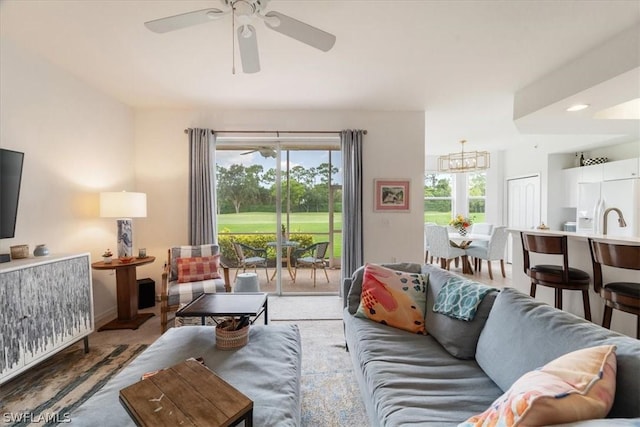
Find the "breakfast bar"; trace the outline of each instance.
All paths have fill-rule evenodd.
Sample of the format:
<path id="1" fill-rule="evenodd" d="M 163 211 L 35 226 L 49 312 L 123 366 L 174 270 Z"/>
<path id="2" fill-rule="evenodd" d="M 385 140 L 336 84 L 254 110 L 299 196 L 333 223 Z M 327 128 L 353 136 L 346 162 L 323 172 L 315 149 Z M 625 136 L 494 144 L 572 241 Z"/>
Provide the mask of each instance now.
<path id="1" fill-rule="evenodd" d="M 512 286 L 524 293 L 529 294 L 530 288 L 530 279 L 523 271 L 523 251 L 520 236 L 521 231 L 555 235 L 566 235 L 568 239 L 569 265 L 587 272 L 593 280 L 593 271 L 591 257 L 587 238 L 613 243 L 627 245 L 640 245 L 640 238 L 636 237 L 614 236 L 599 234 L 589 234 L 551 230 L 531 230 L 509 229 L 512 245 Z M 636 316 L 615 309 L 611 324 L 611 330 L 618 332 L 631 337 L 636 337 Z M 581 294 L 576 292 L 565 292 L 563 310 L 581 317 L 584 316 Z M 616 281 L 638 281 L 638 271 L 608 268 L 603 273 L 607 282 Z M 595 292 L 592 284 L 589 293 L 590 307 L 594 323 L 601 324 L 604 310 L 604 303 L 600 296 Z M 554 306 L 554 293 L 552 288 L 538 287 L 536 299 Z M 541 262 L 557 263 L 559 258 L 541 255 L 535 258 Z"/>

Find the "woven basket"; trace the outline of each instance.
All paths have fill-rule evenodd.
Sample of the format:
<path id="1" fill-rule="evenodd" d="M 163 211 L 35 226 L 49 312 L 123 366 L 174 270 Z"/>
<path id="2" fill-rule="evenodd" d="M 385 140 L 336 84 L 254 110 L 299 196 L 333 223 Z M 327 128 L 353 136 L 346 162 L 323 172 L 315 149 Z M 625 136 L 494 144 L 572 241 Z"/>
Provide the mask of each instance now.
<path id="1" fill-rule="evenodd" d="M 27 245 L 16 245 L 10 247 L 11 258 L 14 259 L 18 259 L 27 258 L 29 255 L 29 246 Z"/>
<path id="2" fill-rule="evenodd" d="M 230 350 L 242 347 L 248 343 L 249 335 L 249 324 L 239 330 L 225 330 L 224 328 L 227 323 L 223 322 L 215 327 L 216 339 L 216 348 L 223 350 Z"/>

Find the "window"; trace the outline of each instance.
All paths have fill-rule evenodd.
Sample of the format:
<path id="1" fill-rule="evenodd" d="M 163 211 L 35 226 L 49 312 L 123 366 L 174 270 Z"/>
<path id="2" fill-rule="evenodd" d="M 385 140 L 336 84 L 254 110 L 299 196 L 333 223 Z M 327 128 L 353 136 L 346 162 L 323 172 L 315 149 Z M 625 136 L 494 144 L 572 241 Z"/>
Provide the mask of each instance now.
<path id="1" fill-rule="evenodd" d="M 486 173 L 484 172 L 467 173 L 467 187 L 468 209 L 469 214 L 473 219 L 475 223 L 485 222 L 486 202 Z"/>
<path id="2" fill-rule="evenodd" d="M 432 222 L 441 225 L 447 225 L 453 216 L 454 202 L 455 174 L 448 174 L 428 173 L 425 175 L 424 198 L 424 202 L 425 222 Z"/>

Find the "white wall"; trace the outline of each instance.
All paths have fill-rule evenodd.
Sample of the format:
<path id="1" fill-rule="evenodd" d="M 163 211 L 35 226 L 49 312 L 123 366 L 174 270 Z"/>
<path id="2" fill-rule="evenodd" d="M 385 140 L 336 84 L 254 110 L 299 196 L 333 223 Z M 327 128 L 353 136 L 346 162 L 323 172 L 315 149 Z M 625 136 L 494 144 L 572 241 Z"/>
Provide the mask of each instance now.
<path id="1" fill-rule="evenodd" d="M 130 108 L 98 92 L 72 76 L 2 38 L 0 50 L 0 147 L 25 153 L 15 238 L 0 240 L 0 252 L 7 253 L 11 245 L 28 244 L 31 254 L 36 244 L 46 243 L 52 253 L 90 252 L 93 260 L 97 260 L 106 247 L 115 248 L 115 220 L 98 218 L 98 193 L 103 190 L 133 189 L 134 177 L 132 152 L 133 132 L 133 113 Z M 115 276 L 106 272 L 93 272 L 94 307 L 97 320 L 115 315 Z"/>
<path id="2" fill-rule="evenodd" d="M 420 262 L 423 258 L 423 220 L 424 112 L 291 111 L 245 111 L 141 109 L 135 113 L 136 182 L 140 191 L 148 192 L 148 218 L 138 220 L 136 227 L 137 246 L 147 246 L 147 252 L 165 259 L 169 246 L 187 243 L 188 142 L 184 129 L 190 127 L 210 128 L 216 130 L 339 130 L 349 128 L 367 129 L 368 133 L 364 139 L 364 254 L 366 262 L 388 262 L 394 259 L 406 261 Z M 373 213 L 373 184 L 374 178 L 411 178 L 410 213 Z M 140 268 L 139 277 L 149 276 L 159 283 L 161 270 L 157 264 Z"/>

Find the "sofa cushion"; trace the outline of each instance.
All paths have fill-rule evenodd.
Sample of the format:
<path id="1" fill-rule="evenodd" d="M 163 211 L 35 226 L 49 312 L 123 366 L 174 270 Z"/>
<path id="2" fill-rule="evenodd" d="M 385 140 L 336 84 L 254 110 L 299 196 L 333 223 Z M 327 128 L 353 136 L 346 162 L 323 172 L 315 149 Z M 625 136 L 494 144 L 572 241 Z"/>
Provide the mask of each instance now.
<path id="1" fill-rule="evenodd" d="M 483 413 L 467 420 L 461 427 L 504 425 L 550 425 L 605 417 L 612 405 L 616 382 L 616 368 L 615 345 L 605 345 L 575 351 L 562 356 L 552 361 L 541 368 L 527 373 L 517 380 L 505 394 L 500 397 Z"/>
<path id="2" fill-rule="evenodd" d="M 401 427 L 408 426 L 455 426 L 469 417 L 486 409 L 502 392 L 482 371 L 474 360 L 456 360 L 430 336 L 422 336 L 353 316 L 345 310 L 345 333 L 359 386 L 369 417 L 369 426 Z"/>
<path id="3" fill-rule="evenodd" d="M 210 280 L 182 283 L 175 281 L 168 283 L 168 305 L 171 306 L 188 303 L 192 301 L 197 297 L 203 293 L 207 293 L 226 292 L 224 279 L 212 279 Z"/>
<path id="4" fill-rule="evenodd" d="M 425 316 L 424 312 L 425 308 L 426 283 L 422 273 L 409 273 L 387 268 L 374 264 L 366 264 L 363 277 L 361 300 L 355 316 L 367 318 L 374 321 L 422 335 L 426 333 L 424 323 Z"/>
<path id="5" fill-rule="evenodd" d="M 178 282 L 182 283 L 222 278 L 219 273 L 220 254 L 211 256 L 201 257 L 177 258 L 178 270 Z"/>
<path id="6" fill-rule="evenodd" d="M 562 355 L 579 349 L 602 345 L 615 345 L 617 362 L 616 394 L 613 406 L 607 417 L 640 417 L 640 383 L 637 376 L 640 371 L 640 341 L 608 330 L 572 314 L 556 309 L 512 288 L 504 288 L 498 295 L 485 326 L 479 338 L 476 353 L 476 360 L 488 376 L 502 389 L 507 390 L 523 374 L 544 365 Z"/>
<path id="7" fill-rule="evenodd" d="M 360 302 L 362 287 L 362 281 L 364 270 L 364 266 L 360 266 L 351 276 L 351 286 L 347 295 L 348 301 L 348 309 L 351 314 L 355 314 L 359 306 Z M 391 263 L 387 264 L 383 263 L 382 266 L 395 270 L 413 273 L 421 273 L 421 265 L 414 263 Z"/>
<path id="8" fill-rule="evenodd" d="M 431 335 L 453 356 L 460 359 L 474 359 L 478 339 L 488 317 L 498 291 L 490 291 L 482 300 L 478 307 L 473 320 L 469 321 L 462 321 L 433 311 L 433 304 L 443 285 L 450 279 L 458 276 L 437 266 L 427 264 L 422 267 L 423 272 L 428 274 L 426 322 L 427 333 Z"/>

